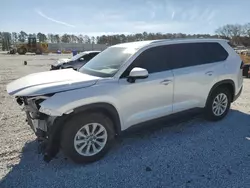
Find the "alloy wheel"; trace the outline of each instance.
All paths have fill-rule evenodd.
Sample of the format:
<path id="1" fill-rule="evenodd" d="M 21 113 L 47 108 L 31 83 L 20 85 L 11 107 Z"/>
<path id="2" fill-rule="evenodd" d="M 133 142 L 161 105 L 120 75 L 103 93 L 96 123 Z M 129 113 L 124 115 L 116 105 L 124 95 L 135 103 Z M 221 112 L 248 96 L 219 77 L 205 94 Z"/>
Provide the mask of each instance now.
<path id="1" fill-rule="evenodd" d="M 226 94 L 222 93 L 219 94 L 215 97 L 213 102 L 212 105 L 212 110 L 215 116 L 220 116 L 224 114 L 227 108 L 228 104 L 228 99 Z"/>
<path id="2" fill-rule="evenodd" d="M 80 155 L 87 156 L 92 156 L 97 154 L 98 153 L 105 147 L 108 137 L 107 131 L 104 126 L 98 123 L 91 123 L 84 125 L 76 134 L 74 140 L 74 145 L 75 149 Z"/>

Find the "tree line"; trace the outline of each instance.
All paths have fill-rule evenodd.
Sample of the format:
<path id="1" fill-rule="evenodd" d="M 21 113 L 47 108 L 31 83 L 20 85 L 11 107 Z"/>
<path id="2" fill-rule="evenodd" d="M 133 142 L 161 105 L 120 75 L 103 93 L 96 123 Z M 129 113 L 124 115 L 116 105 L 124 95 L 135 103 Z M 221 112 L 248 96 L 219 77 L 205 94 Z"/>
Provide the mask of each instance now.
<path id="1" fill-rule="evenodd" d="M 218 35 L 228 39 L 232 41 L 230 42 L 235 45 L 242 45 L 248 47 L 250 46 L 250 23 L 246 23 L 248 24 L 239 25 L 241 24 L 228 24 L 218 28 L 218 29 L 215 30 L 215 33 Z"/>
<path id="2" fill-rule="evenodd" d="M 26 42 L 28 37 L 36 37 L 38 41 L 42 42 L 55 43 L 82 43 L 88 44 L 92 43 L 101 44 L 114 45 L 119 43 L 136 41 L 147 40 L 165 39 L 186 38 L 222 38 L 230 40 L 233 45 L 239 45 L 250 46 L 250 23 L 242 25 L 238 24 L 228 24 L 221 27 L 215 30 L 215 35 L 205 34 L 195 34 L 173 33 L 150 33 L 146 32 L 126 35 L 124 34 L 109 35 L 105 35 L 94 37 L 95 36 L 82 35 L 66 34 L 62 35 L 49 33 L 50 34 L 45 34 L 40 32 L 38 33 L 27 33 L 23 31 L 19 32 L 20 33 L 15 32 L 9 33 L 11 32 L 0 32 L 0 43 L 2 43 L 2 50 L 8 50 L 13 45 L 20 42 Z"/>

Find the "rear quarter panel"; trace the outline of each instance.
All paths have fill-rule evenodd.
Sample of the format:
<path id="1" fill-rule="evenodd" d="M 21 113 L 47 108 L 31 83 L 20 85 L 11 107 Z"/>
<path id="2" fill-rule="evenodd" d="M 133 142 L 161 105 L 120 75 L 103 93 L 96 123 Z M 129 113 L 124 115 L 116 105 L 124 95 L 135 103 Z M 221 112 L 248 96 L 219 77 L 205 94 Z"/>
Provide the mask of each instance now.
<path id="1" fill-rule="evenodd" d="M 235 95 L 239 92 L 243 84 L 242 68 L 241 70 L 240 68 L 242 60 L 240 57 L 230 45 L 228 45 L 226 41 L 225 42 L 221 42 L 221 45 L 226 49 L 229 54 L 229 56 L 225 62 L 225 65 L 223 71 L 222 69 L 222 74 L 218 77 L 219 81 L 229 79 L 233 81 L 235 85 Z"/>

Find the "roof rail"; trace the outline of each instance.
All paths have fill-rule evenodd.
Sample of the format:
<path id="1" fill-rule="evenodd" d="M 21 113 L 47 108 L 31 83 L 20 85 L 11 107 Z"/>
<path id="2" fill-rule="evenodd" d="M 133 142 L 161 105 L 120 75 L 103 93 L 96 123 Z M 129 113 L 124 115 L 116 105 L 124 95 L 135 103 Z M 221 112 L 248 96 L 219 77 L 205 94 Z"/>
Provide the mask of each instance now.
<path id="1" fill-rule="evenodd" d="M 178 38 L 164 39 L 154 40 L 152 43 L 164 42 L 165 41 L 180 40 L 201 40 L 202 39 L 207 40 L 211 39 L 212 40 L 216 40 L 214 39 L 219 40 L 224 40 L 226 39 L 214 38 L 210 38 L 202 37 L 196 38 L 198 37 L 191 37 L 193 38 L 189 37 L 191 38 Z"/>

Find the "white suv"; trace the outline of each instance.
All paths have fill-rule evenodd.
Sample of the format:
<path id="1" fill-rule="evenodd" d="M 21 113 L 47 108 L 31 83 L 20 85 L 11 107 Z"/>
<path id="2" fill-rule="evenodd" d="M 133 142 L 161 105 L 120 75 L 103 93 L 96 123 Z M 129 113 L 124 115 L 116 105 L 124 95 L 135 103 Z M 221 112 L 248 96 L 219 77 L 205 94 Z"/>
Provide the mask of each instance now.
<path id="1" fill-rule="evenodd" d="M 44 160 L 49 161 L 56 155 L 60 147 L 69 158 L 78 163 L 95 161 L 103 157 L 117 135 L 134 125 L 151 120 L 195 108 L 204 109 L 205 116 L 210 120 L 219 120 L 226 116 L 231 104 L 241 93 L 243 84 L 242 71 L 242 62 L 238 54 L 229 46 L 228 41 L 219 39 L 180 39 L 178 40 L 159 40 L 134 42 L 115 45 L 108 48 L 96 56 L 85 65 L 78 72 L 71 69 L 42 72 L 28 75 L 10 83 L 7 87 L 8 94 L 16 96 L 18 103 L 24 106 L 29 124 L 35 132 L 39 140 L 44 146 Z"/>

